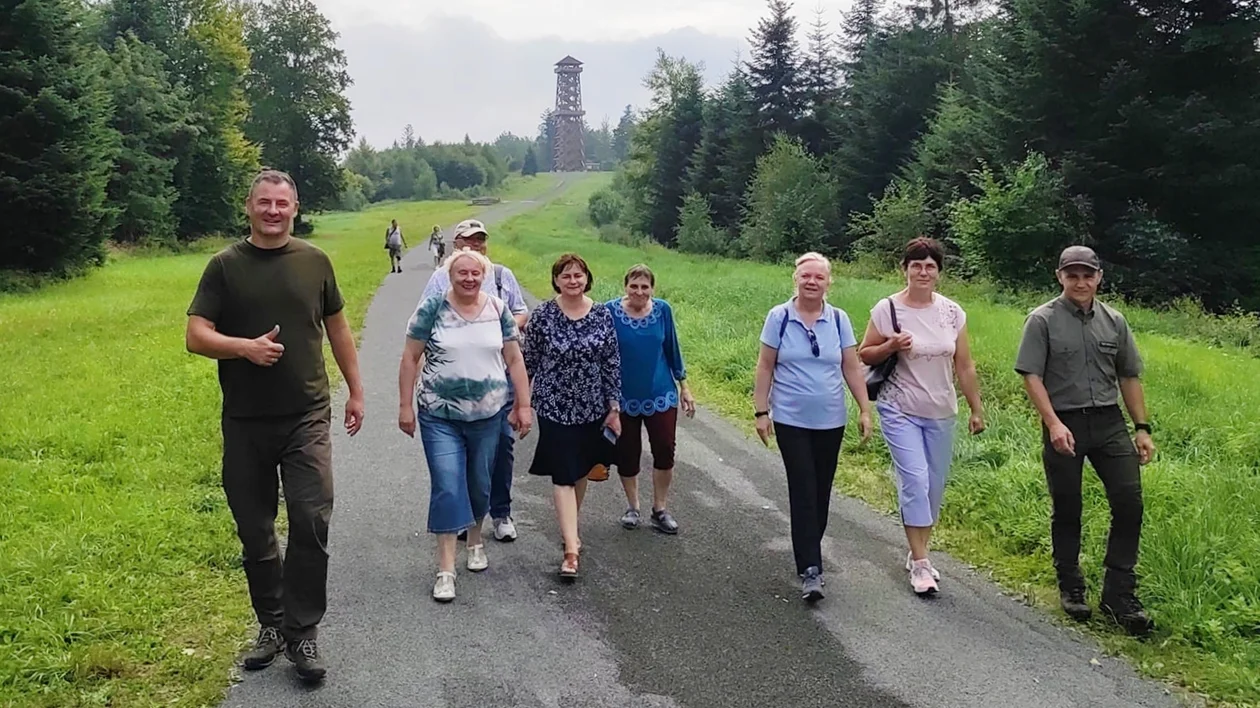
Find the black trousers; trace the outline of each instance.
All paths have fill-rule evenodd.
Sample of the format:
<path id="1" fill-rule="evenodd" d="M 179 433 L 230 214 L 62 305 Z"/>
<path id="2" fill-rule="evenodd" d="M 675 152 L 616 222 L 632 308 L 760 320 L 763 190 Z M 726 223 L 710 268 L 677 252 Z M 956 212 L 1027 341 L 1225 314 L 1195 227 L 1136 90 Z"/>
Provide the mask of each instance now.
<path id="1" fill-rule="evenodd" d="M 278 627 L 287 640 L 313 639 L 326 610 L 327 548 L 329 524 L 333 506 L 333 482 L 330 428 L 331 408 L 327 407 L 292 416 L 255 419 L 223 418 L 223 486 L 243 548 L 243 564 L 255 613 L 260 625 Z M 287 547 L 282 561 L 274 526 L 281 481 L 283 485 L 289 528 Z"/>
<path id="2" fill-rule="evenodd" d="M 1104 486 L 1111 512 L 1111 522 L 1105 559 L 1104 595 L 1134 591 L 1136 584 L 1135 568 L 1138 558 L 1143 509 L 1140 463 L 1123 414 L 1118 406 L 1057 413 L 1060 419 L 1070 430 L 1075 440 L 1075 456 L 1063 455 L 1056 451 L 1050 442 L 1048 429 L 1043 426 L 1043 462 L 1053 511 L 1051 526 L 1054 563 L 1060 590 L 1084 589 L 1085 585 L 1079 563 L 1082 505 L 1081 488 L 1084 461 L 1088 459 Z"/>
<path id="3" fill-rule="evenodd" d="M 790 510 L 792 543 L 797 573 L 802 575 L 811 565 L 822 569 L 821 541 L 826 527 L 838 457 L 844 434 L 844 427 L 821 430 L 808 429 L 775 422 L 774 427 L 787 476 Z"/>

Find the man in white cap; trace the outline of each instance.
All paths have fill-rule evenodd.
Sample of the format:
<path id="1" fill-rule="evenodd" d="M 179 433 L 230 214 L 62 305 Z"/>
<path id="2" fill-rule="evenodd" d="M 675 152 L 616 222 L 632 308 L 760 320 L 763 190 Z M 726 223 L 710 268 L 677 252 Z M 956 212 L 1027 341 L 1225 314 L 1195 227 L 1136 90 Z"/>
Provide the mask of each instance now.
<path id="1" fill-rule="evenodd" d="M 511 492 L 514 458 L 514 435 L 505 415 L 491 482 L 490 512 L 495 539 L 502 542 L 512 542 L 518 537 L 511 515 Z M 482 291 L 497 297 L 507 305 L 520 329 L 524 329 L 528 316 L 528 310 L 520 285 L 510 269 L 500 264 L 494 264 L 494 272 L 484 277 Z M 470 219 L 459 223 L 452 234 L 455 251 L 466 248 L 487 255 L 488 230 L 480 220 Z M 421 300 L 443 295 L 450 287 L 449 273 L 443 268 L 439 268 L 432 275 L 422 295 Z M 506 408 L 510 410 L 515 396 L 510 390 Z M 462 540 L 466 538 L 465 532 L 458 537 Z"/>
<path id="2" fill-rule="evenodd" d="M 1087 457 L 1105 487 L 1112 518 L 1104 563 L 1106 570 L 1099 608 L 1132 635 L 1146 635 L 1154 628 L 1136 595 L 1136 567 L 1143 513 L 1141 469 L 1155 454 L 1140 377 L 1144 367 L 1131 331 L 1123 315 L 1095 298 L 1103 271 L 1097 254 L 1086 246 L 1072 246 L 1062 251 L 1057 272 L 1063 295 L 1033 310 L 1027 318 L 1014 369 L 1023 376 L 1027 393 L 1042 419 L 1043 464 L 1052 504 L 1052 550 L 1063 610 L 1074 619 L 1084 621 L 1092 615 L 1085 596 L 1085 582 L 1079 566 L 1082 504 L 1081 488 L 1083 464 Z M 1122 396 L 1135 430 L 1132 438 L 1117 400 Z"/>

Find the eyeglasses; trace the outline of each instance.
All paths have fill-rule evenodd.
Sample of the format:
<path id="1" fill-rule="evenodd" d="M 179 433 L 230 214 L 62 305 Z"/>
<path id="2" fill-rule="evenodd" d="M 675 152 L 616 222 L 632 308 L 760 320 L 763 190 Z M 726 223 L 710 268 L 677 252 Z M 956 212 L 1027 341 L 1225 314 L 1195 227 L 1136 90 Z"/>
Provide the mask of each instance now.
<path id="1" fill-rule="evenodd" d="M 807 329 L 805 330 L 809 340 L 812 353 L 815 358 L 820 357 L 820 347 L 815 332 L 811 329 Z"/>

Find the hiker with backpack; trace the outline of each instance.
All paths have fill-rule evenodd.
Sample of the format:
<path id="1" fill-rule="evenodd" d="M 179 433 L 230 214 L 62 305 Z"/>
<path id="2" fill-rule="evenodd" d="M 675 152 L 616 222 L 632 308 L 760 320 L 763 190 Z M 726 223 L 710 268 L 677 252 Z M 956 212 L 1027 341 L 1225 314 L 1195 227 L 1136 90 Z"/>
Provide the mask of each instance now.
<path id="1" fill-rule="evenodd" d="M 514 458 L 514 436 L 505 416 L 501 428 L 491 483 L 489 511 L 495 540 L 502 542 L 512 542 L 518 537 L 511 515 L 511 493 Z M 523 330 L 528 318 L 528 310 L 521 287 L 510 269 L 500 264 L 492 264 L 491 271 L 484 276 L 481 291 L 502 300 L 507 306 L 518 327 Z M 489 233 L 480 220 L 470 219 L 461 222 L 455 227 L 453 238 L 455 251 L 472 250 L 486 257 Z M 451 286 L 447 268 L 440 268 L 433 273 L 421 296 L 421 301 L 445 294 Z M 514 402 L 514 392 L 509 388 L 505 411 L 510 411 Z M 459 540 L 465 540 L 465 533 L 460 533 Z"/>
<path id="2" fill-rule="evenodd" d="M 958 404 L 955 378 L 970 407 L 969 432 L 974 435 L 984 431 L 984 420 L 977 373 L 970 349 L 964 310 L 956 303 L 936 292 L 944 262 L 944 248 L 933 238 L 915 238 L 904 249 L 902 265 L 907 287 L 875 304 L 858 354 L 872 370 L 868 377 L 868 396 L 874 399 L 897 478 L 899 508 L 909 548 L 905 566 L 913 591 L 921 596 L 938 592 L 939 571 L 933 567 L 927 553 L 933 528 L 938 521 L 943 494 L 951 463 Z"/>
<path id="3" fill-rule="evenodd" d="M 794 277 L 797 292 L 792 299 L 771 309 L 764 323 L 754 385 L 754 416 L 758 435 L 767 446 L 771 436 L 777 436 L 788 482 L 792 543 L 797 572 L 802 580 L 802 599 L 812 603 L 823 598 L 823 569 L 821 541 L 825 531 L 839 452 L 848 420 L 844 390 L 846 385 L 858 405 L 860 434 L 863 444 L 870 438 L 872 425 L 866 384 L 849 315 L 825 301 L 832 280 L 829 260 L 813 251 L 796 259 Z"/>
<path id="4" fill-rule="evenodd" d="M 391 226 L 387 229 L 385 241 L 385 247 L 389 252 L 391 268 L 391 273 L 402 273 L 401 262 L 406 244 L 396 219 L 391 221 Z"/>
<path id="5" fill-rule="evenodd" d="M 434 257 L 434 268 L 440 267 L 445 257 L 445 244 L 440 226 L 435 225 L 431 233 L 429 240 L 429 249 Z"/>

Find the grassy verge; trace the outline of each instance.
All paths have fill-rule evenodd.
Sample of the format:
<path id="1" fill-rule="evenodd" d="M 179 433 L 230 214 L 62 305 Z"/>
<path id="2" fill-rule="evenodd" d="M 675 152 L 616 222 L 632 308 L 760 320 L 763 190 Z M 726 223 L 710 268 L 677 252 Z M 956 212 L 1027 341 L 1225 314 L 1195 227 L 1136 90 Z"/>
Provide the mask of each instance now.
<path id="1" fill-rule="evenodd" d="M 0 527 L 0 706 L 202 706 L 215 704 L 226 686 L 237 649 L 251 636 L 252 620 L 233 526 L 219 484 L 220 433 L 217 423 L 220 397 L 213 363 L 184 352 L 185 311 L 208 256 L 205 252 L 176 255 L 119 254 L 111 264 L 80 279 L 29 293 L 0 296 L 0 359 L 7 369 L 0 385 Z M 421 243 L 434 223 L 447 226 L 477 211 L 460 201 L 384 204 L 359 213 L 321 215 L 313 242 L 332 256 L 356 332 L 389 264 L 381 243 L 390 218 L 398 219 L 413 246 Z M 522 199 L 544 193 L 556 180 L 548 175 L 508 185 L 507 198 Z"/>
<path id="2" fill-rule="evenodd" d="M 1146 522 L 1142 547 L 1143 596 L 1161 628 L 1147 643 L 1130 640 L 1098 621 L 1088 627 L 1105 649 L 1126 655 L 1147 675 L 1175 681 L 1222 704 L 1260 704 L 1260 556 L 1260 435 L 1255 428 L 1255 413 L 1260 406 L 1260 361 L 1236 348 L 1209 350 L 1201 344 L 1156 332 L 1174 327 L 1150 312 L 1134 312 L 1134 321 L 1149 323 L 1137 338 L 1148 364 L 1147 391 L 1161 454 L 1145 471 Z M 597 280 L 592 296 L 607 299 L 620 293 L 621 274 L 633 263 L 646 262 L 658 273 L 658 294 L 674 304 L 692 385 L 699 399 L 751 431 L 748 413 L 758 336 L 767 310 L 791 295 L 790 271 L 785 267 L 687 256 L 653 246 L 629 247 L 599 241 L 583 216 L 587 197 L 605 182 L 592 179 L 541 210 L 514 219 L 499 229 L 492 256 L 512 267 L 527 288 L 538 294 L 549 292 L 549 265 L 560 252 L 577 251 L 588 259 Z M 1040 464 L 1037 424 L 1011 366 L 1026 310 L 973 297 L 967 287 L 946 287 L 966 307 L 990 425 L 981 437 L 959 439 L 938 544 L 990 573 L 998 581 L 1040 607 L 1057 608 L 1048 531 L 1049 505 Z M 878 438 L 863 449 L 847 441 L 838 480 L 843 490 L 890 514 L 896 507 L 886 448 Z M 1082 562 L 1096 595 L 1109 517 L 1100 483 L 1087 475 Z M 860 334 L 876 301 L 897 287 L 885 281 L 840 277 L 833 286 L 829 299 L 850 314 Z"/>

